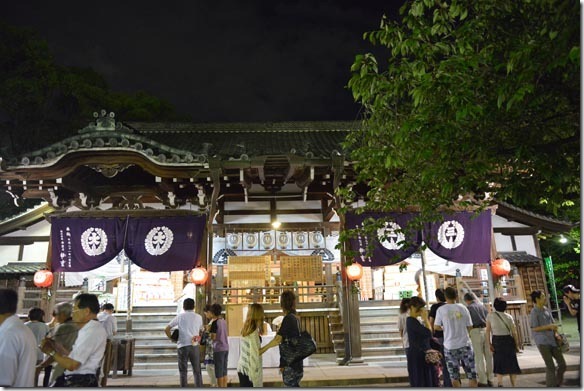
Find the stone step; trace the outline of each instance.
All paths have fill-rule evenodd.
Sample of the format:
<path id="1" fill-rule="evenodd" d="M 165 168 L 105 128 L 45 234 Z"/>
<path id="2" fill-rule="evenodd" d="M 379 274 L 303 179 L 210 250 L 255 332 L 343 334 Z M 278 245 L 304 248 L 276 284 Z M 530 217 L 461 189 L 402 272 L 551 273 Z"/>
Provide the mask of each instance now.
<path id="1" fill-rule="evenodd" d="M 397 325 L 390 324 L 386 323 L 381 323 L 367 324 L 361 323 L 360 325 L 360 329 L 362 333 L 365 332 L 384 332 L 393 331 L 397 332 L 398 330 Z"/>
<path id="2" fill-rule="evenodd" d="M 147 361 L 148 362 L 135 362 L 133 368 L 133 375 L 135 375 L 135 371 L 158 370 L 178 370 L 177 358 L 175 358 L 174 362 L 159 362 L 159 363 Z"/>
<path id="3" fill-rule="evenodd" d="M 144 354 L 135 352 L 134 359 L 135 362 L 173 362 L 177 363 L 177 352 L 175 347 L 174 352 L 161 353 L 151 354 Z"/>
<path id="4" fill-rule="evenodd" d="M 165 313 L 172 313 L 176 316 L 177 305 L 175 304 L 176 305 L 153 306 L 137 306 L 132 308 L 132 314 L 139 314 L 152 313 L 156 314 Z"/>
<path id="5" fill-rule="evenodd" d="M 362 356 L 361 358 L 364 363 L 382 363 L 386 364 L 388 363 L 392 363 L 398 366 L 403 366 L 407 361 L 406 355 L 379 355 L 377 356 Z M 336 356 L 336 361 L 340 366 L 344 361 L 344 355 Z"/>
<path id="6" fill-rule="evenodd" d="M 168 313 L 170 312 L 163 312 L 157 313 L 151 312 L 153 313 L 132 313 L 131 318 L 133 322 L 137 321 L 150 320 L 150 319 L 163 321 L 164 320 L 169 321 L 173 319 L 177 315 L 176 312 Z M 127 316 L 125 313 L 115 313 L 114 315 L 118 323 L 125 323 Z"/>

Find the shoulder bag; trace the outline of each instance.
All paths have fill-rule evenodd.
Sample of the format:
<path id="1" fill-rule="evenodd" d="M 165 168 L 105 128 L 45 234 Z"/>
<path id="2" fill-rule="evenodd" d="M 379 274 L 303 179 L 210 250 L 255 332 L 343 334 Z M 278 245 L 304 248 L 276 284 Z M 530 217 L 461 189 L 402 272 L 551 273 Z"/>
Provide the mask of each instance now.
<path id="1" fill-rule="evenodd" d="M 555 335 L 556 341 L 560 349 L 563 353 L 568 352 L 570 347 L 569 344 L 568 338 L 567 338 L 566 334 L 556 332 Z"/>
<path id="2" fill-rule="evenodd" d="M 442 353 L 439 351 L 435 349 L 429 349 L 425 351 L 425 362 L 428 364 L 434 365 L 438 365 L 441 363 L 442 357 Z"/>
<path id="3" fill-rule="evenodd" d="M 510 327 L 509 327 L 507 323 L 500 314 L 496 311 L 494 313 L 498 316 L 501 321 L 505 326 L 513 339 L 515 347 L 515 351 L 518 352 L 520 351 L 518 344 L 518 343 L 515 338 Z"/>
<path id="4" fill-rule="evenodd" d="M 297 337 L 287 337 L 281 344 L 280 354 L 283 361 L 286 366 L 291 366 L 292 364 L 302 360 L 316 352 L 317 345 L 315 341 L 307 331 L 300 331 L 300 323 L 297 318 L 299 334 Z"/>

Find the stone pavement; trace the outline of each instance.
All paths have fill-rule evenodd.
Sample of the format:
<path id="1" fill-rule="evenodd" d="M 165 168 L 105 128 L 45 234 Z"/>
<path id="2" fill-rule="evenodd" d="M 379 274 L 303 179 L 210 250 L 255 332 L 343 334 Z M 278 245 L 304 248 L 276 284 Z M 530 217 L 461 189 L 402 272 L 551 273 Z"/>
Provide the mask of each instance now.
<path id="1" fill-rule="evenodd" d="M 366 387 L 372 385 L 386 384 L 390 388 L 392 384 L 408 382 L 406 362 L 385 363 L 354 364 L 346 366 L 338 366 L 335 362 L 334 354 L 318 354 L 311 356 L 309 366 L 304 367 L 304 376 L 301 383 L 302 387 L 338 387 L 347 386 Z M 179 387 L 178 369 L 163 371 L 134 371 L 133 376 L 120 375 L 115 379 L 109 377 L 107 387 L 162 387 L 166 388 Z M 524 374 L 541 373 L 542 379 L 545 379 L 545 366 L 536 346 L 526 346 L 523 352 L 518 355 L 519 366 Z M 264 387 L 279 387 L 283 386 L 278 368 L 264 368 Z M 565 356 L 569 371 L 577 371 L 580 367 L 580 346 L 573 346 Z M 230 369 L 228 375 L 228 387 L 239 387 L 239 380 L 235 369 Z M 205 387 L 209 385 L 208 378 L 205 370 L 202 370 Z M 192 374 L 189 369 L 189 384 L 193 384 Z"/>

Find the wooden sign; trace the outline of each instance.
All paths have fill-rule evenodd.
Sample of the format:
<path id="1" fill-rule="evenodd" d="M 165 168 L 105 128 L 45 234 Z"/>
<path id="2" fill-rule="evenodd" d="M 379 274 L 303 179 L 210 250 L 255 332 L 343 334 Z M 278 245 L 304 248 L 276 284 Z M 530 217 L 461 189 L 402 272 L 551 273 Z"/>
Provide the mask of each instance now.
<path id="1" fill-rule="evenodd" d="M 305 281 L 310 281 L 321 282 L 323 279 L 323 264 L 321 256 L 282 256 L 279 258 L 281 267 L 281 280 L 286 282 Z"/>

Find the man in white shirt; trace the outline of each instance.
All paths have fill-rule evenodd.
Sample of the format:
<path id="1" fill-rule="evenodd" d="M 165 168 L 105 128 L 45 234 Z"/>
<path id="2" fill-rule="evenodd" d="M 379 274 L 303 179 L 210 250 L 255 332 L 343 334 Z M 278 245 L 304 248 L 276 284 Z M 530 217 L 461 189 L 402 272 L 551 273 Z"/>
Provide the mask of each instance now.
<path id="1" fill-rule="evenodd" d="M 37 358 L 37 346 L 35 337 L 33 333 L 18 317 L 16 313 L 18 297 L 16 291 L 9 289 L 0 289 L 0 387 L 21 387 L 32 388 L 34 385 L 35 367 Z"/>
<path id="2" fill-rule="evenodd" d="M 106 346 L 107 337 L 105 329 L 97 320 L 97 315 L 99 311 L 99 302 L 96 295 L 90 294 L 80 294 L 75 299 L 72 314 L 73 320 L 79 327 L 78 336 L 70 352 L 65 352 L 56 345 L 52 339 L 44 339 L 40 347 L 45 353 L 53 357 L 55 361 L 66 369 L 63 376 L 57 380 L 56 386 L 98 387 L 97 374 L 102 362 Z"/>
<path id="3" fill-rule="evenodd" d="M 184 311 L 175 317 L 165 328 L 165 333 L 170 340 L 171 338 L 171 329 L 178 326 L 179 334 L 177 343 L 178 353 L 178 364 L 180 379 L 180 387 L 187 387 L 188 363 L 190 361 L 193 369 L 194 381 L 194 387 L 203 387 L 200 360 L 200 353 L 199 349 L 200 333 L 203 325 L 201 315 L 194 312 L 195 303 L 193 299 L 188 298 L 183 301 L 183 307 Z"/>
<path id="4" fill-rule="evenodd" d="M 444 354 L 447 367 L 453 387 L 461 387 L 460 372 L 460 363 L 464 366 L 466 376 L 469 380 L 469 387 L 478 387 L 477 375 L 475 367 L 474 354 L 469 336 L 469 333 L 473 326 L 470 314 L 467 308 L 462 304 L 456 303 L 457 293 L 456 289 L 449 287 L 444 292 L 446 300 L 446 304 L 437 309 L 434 325 L 435 330 L 443 330 L 444 334 Z"/>
<path id="5" fill-rule="evenodd" d="M 113 314 L 114 312 L 114 308 L 113 304 L 109 303 L 102 304 L 102 311 L 98 314 L 97 319 L 102 325 L 105 329 L 107 334 L 107 338 L 110 339 L 117 333 L 117 322 Z"/>

